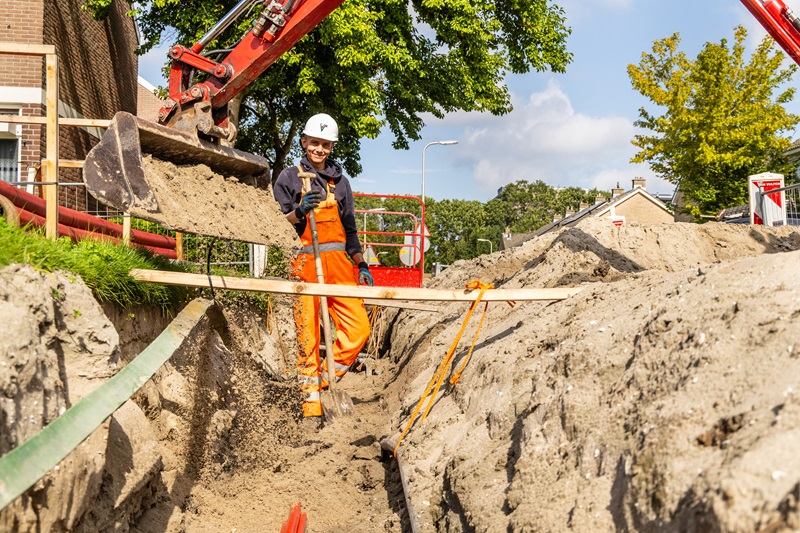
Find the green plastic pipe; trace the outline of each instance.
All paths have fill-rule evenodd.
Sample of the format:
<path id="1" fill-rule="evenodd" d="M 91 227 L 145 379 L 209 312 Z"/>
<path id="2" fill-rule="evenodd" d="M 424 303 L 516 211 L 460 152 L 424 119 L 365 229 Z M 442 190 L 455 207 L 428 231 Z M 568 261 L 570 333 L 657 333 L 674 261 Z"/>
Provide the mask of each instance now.
<path id="1" fill-rule="evenodd" d="M 151 378 L 182 344 L 213 304 L 212 300 L 198 298 L 189 303 L 160 335 L 142 352 L 115 375 L 21 445 L 11 451 L 0 459 L 0 509 L 4 508 L 33 485 L 72 451 Z"/>

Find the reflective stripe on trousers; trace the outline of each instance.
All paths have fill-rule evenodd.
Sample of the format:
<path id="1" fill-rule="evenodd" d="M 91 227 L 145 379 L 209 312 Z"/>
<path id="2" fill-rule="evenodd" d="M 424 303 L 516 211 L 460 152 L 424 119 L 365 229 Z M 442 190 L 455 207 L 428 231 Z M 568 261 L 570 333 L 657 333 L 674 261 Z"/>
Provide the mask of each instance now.
<path id="1" fill-rule="evenodd" d="M 298 381 L 305 396 L 303 406 L 304 416 L 319 416 L 323 415 L 319 395 L 320 390 L 328 386 L 327 364 L 325 360 L 320 361 L 320 298 L 311 296 L 297 296 L 295 300 L 295 310 L 294 314 L 298 336 L 299 352 L 297 362 Z M 327 297 L 328 307 L 335 332 L 333 346 L 336 380 L 341 379 L 356 359 L 369 336 L 370 326 L 363 300 L 356 298 Z M 355 286 L 357 282 L 353 267 L 345 249 L 345 236 L 338 212 L 338 204 L 330 190 L 327 199 L 314 211 L 320 244 L 320 254 L 325 283 Z M 304 248 L 294 258 L 291 265 L 293 277 L 305 282 L 316 283 L 317 279 L 310 227 L 307 223 L 305 233 L 300 237 Z"/>

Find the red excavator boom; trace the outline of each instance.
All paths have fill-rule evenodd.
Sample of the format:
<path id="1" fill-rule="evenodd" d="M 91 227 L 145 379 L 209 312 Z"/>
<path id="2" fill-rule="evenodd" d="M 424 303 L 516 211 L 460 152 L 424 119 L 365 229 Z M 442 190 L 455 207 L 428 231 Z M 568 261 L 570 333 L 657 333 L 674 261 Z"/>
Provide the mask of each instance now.
<path id="1" fill-rule="evenodd" d="M 343 0 L 241 0 L 195 44 L 189 48 L 178 45 L 170 49 L 172 64 L 169 80 L 169 97 L 159 112 L 158 124 L 121 112 L 116 114 L 103 138 L 86 156 L 83 177 L 88 191 L 101 202 L 114 208 L 177 230 L 269 245 L 271 229 L 263 224 L 254 232 L 231 234 L 227 224 L 221 226 L 208 221 L 208 210 L 217 207 L 217 199 L 207 188 L 208 181 L 197 181 L 198 175 L 208 180 L 215 174 L 224 177 L 225 196 L 232 196 L 231 189 L 269 183 L 269 163 L 262 157 L 236 150 L 231 147 L 238 131 L 228 104 L 283 54 L 341 4 Z M 230 49 L 201 52 L 238 19 L 260 9 L 247 33 Z M 247 190 L 230 216 L 249 217 L 258 221 L 264 203 L 272 199 Z"/>
<path id="2" fill-rule="evenodd" d="M 800 21 L 782 0 L 741 0 L 743 3 L 781 47 L 796 63 L 800 64 Z"/>
<path id="3" fill-rule="evenodd" d="M 169 80 L 169 97 L 159 112 L 159 123 L 193 134 L 196 130 L 206 135 L 232 141 L 236 135 L 236 129 L 228 120 L 227 103 L 239 94 L 282 55 L 340 5 L 342 0 L 241 0 L 231 11 L 190 48 L 178 44 L 170 49 L 169 56 L 173 59 Z M 263 4 L 260 16 L 255 20 L 251 28 L 234 47 L 222 52 L 223 58 L 218 62 L 201 54 L 205 47 L 246 11 L 259 4 Z M 206 72 L 208 76 L 205 81 L 193 83 L 194 71 Z"/>

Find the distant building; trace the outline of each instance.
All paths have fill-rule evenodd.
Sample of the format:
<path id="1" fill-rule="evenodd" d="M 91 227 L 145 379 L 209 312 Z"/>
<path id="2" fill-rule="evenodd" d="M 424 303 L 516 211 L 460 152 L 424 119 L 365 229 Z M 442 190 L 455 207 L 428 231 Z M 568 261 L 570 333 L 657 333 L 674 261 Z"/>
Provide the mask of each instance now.
<path id="1" fill-rule="evenodd" d="M 134 53 L 139 44 L 135 22 L 127 13 L 131 9 L 128 2 L 116 1 L 111 4 L 109 16 L 103 21 L 95 21 L 89 12 L 82 9 L 83 0 L 4 0 L 0 5 L 0 41 L 25 44 L 54 45 L 58 61 L 59 96 L 58 109 L 60 117 L 100 119 L 109 119 L 118 111 L 136 112 L 138 56 Z M 0 114 L 45 116 L 45 82 L 44 57 L 6 54 L 0 56 L 0 71 L 4 72 L 0 85 Z M 8 182 L 23 181 L 34 177 L 46 153 L 45 126 L 0 124 L 0 179 Z M 59 159 L 82 160 L 103 133 L 99 128 L 61 127 L 59 131 Z M 59 204 L 90 211 L 96 202 L 80 187 L 59 187 Z M 59 181 L 81 182 L 80 169 L 60 168 Z"/>
<path id="2" fill-rule="evenodd" d="M 156 88 L 145 79 L 139 76 L 137 86 L 138 97 L 137 100 L 137 116 L 154 122 L 158 122 L 158 111 L 163 106 L 164 102 L 155 95 Z"/>
<path id="3" fill-rule="evenodd" d="M 628 223 L 656 224 L 670 222 L 674 222 L 674 216 L 671 210 L 656 196 L 647 192 L 645 178 L 634 178 L 632 182 L 632 189 L 626 191 L 618 186 L 612 189 L 612 197 L 608 199 L 601 195 L 596 198 L 594 204 L 590 206 L 585 204 L 576 212 L 569 210 L 563 215 L 555 215 L 552 223 L 546 225 L 532 233 L 513 235 L 506 229 L 501 239 L 500 249 L 506 249 L 517 246 L 530 239 L 564 227 L 574 226 L 586 217 L 590 216 L 608 218 L 610 224 L 621 225 Z"/>

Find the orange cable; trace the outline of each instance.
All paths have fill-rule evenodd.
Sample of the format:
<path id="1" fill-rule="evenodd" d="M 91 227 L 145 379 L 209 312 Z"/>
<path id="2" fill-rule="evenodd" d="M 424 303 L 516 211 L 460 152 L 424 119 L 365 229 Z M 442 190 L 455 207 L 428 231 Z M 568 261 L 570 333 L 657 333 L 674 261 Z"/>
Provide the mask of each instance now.
<path id="1" fill-rule="evenodd" d="M 485 284 L 477 280 L 472 280 L 466 284 L 466 288 L 471 289 L 480 289 L 479 295 L 469 308 L 464 321 L 457 335 L 437 369 L 419 401 L 409 421 L 400 436 L 392 453 L 396 458 L 397 450 L 401 442 L 412 426 L 422 406 L 435 386 L 435 390 L 431 396 L 429 403 L 421 420 L 424 421 L 433 404 L 435 398 L 453 359 L 453 355 L 458 344 L 474 311 L 481 300 L 486 290 L 494 287 L 490 284 Z M 484 314 L 481 320 L 482 325 L 486 312 L 485 308 Z M 477 335 L 477 331 L 473 341 L 473 348 Z M 458 374 L 464 369 L 463 364 Z M 473 351 L 471 346 L 470 353 Z"/>

